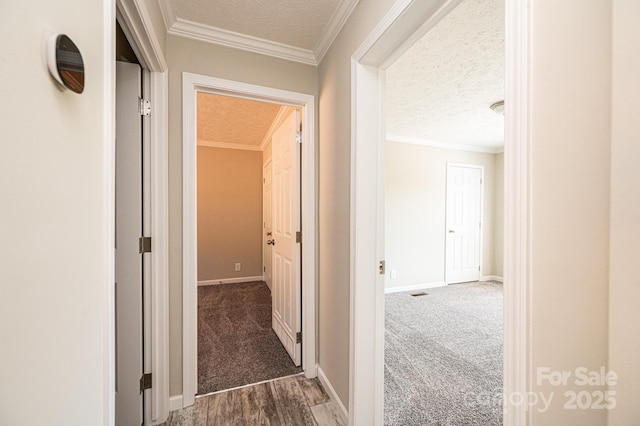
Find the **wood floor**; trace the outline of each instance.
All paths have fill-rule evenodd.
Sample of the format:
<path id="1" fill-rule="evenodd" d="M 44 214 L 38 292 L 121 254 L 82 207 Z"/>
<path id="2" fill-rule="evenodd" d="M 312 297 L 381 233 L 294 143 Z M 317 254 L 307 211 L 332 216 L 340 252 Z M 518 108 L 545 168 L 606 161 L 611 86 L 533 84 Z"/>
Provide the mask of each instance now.
<path id="1" fill-rule="evenodd" d="M 194 405 L 181 410 L 172 412 L 163 426 L 208 426 L 251 425 L 312 426 L 344 426 L 336 404 L 331 400 L 317 379 L 307 379 L 301 374 L 268 382 L 228 391 L 197 397 Z"/>

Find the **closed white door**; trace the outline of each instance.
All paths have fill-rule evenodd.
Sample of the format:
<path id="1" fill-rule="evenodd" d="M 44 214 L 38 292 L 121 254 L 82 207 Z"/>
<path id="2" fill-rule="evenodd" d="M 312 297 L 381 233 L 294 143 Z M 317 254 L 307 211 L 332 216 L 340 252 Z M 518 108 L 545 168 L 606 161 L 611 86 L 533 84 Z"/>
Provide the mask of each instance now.
<path id="1" fill-rule="evenodd" d="M 447 284 L 474 281 L 480 280 L 482 208 L 482 182 L 483 170 L 481 166 L 447 164 L 446 216 L 446 238 L 446 262 L 445 280 Z"/>
<path id="2" fill-rule="evenodd" d="M 301 330 L 300 247 L 296 240 L 296 233 L 300 228 L 300 218 L 299 145 L 296 140 L 299 129 L 298 111 L 294 111 L 289 115 L 278 129 L 274 132 L 272 142 L 273 186 L 273 236 L 271 243 L 273 250 L 272 327 L 296 365 L 301 365 L 301 343 L 298 343 L 297 334 Z"/>
<path id="3" fill-rule="evenodd" d="M 272 245 L 268 242 L 273 239 L 272 214 L 272 163 L 270 159 L 264 166 L 263 171 L 263 272 L 264 270 L 263 278 L 270 290 L 272 288 Z"/>
<path id="4" fill-rule="evenodd" d="M 116 67 L 116 230 L 115 267 L 116 289 L 116 426 L 142 425 L 143 419 L 143 396 L 140 390 L 140 381 L 143 371 L 143 322 L 142 259 L 139 248 L 139 238 L 142 234 L 142 124 L 138 109 L 138 104 L 141 93 L 141 68 L 135 64 L 117 62 Z"/>

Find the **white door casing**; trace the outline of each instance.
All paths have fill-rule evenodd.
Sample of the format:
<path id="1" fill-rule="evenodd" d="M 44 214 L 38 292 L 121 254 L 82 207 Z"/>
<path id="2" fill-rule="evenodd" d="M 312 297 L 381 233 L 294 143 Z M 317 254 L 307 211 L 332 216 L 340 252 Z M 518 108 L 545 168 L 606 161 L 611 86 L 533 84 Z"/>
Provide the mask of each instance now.
<path id="1" fill-rule="evenodd" d="M 263 272 L 263 278 L 270 290 L 272 290 L 272 268 L 273 264 L 272 259 L 272 245 L 266 243 L 272 239 L 273 230 L 272 223 L 272 161 L 269 159 L 263 168 Z"/>
<path id="2" fill-rule="evenodd" d="M 140 391 L 140 381 L 143 371 L 143 331 L 142 256 L 139 251 L 139 238 L 142 234 L 142 124 L 138 109 L 138 101 L 141 94 L 141 67 L 136 64 L 116 62 L 116 240 L 115 257 L 116 299 L 116 425 L 124 425 L 143 424 L 143 397 Z"/>
<path id="3" fill-rule="evenodd" d="M 475 281 L 480 280 L 481 250 L 482 202 L 482 190 L 483 168 L 479 166 L 447 163 L 447 174 L 445 236 L 446 245 L 445 254 L 445 280 L 447 284 Z"/>
<path id="4" fill-rule="evenodd" d="M 294 111 L 274 133 L 272 138 L 273 192 L 273 236 L 271 240 L 273 249 L 272 314 L 272 327 L 296 365 L 301 365 L 301 344 L 297 342 L 296 335 L 301 329 L 300 273 L 300 252 L 295 233 L 299 230 L 300 215 L 299 146 L 297 142 L 300 121 L 298 112 Z"/>

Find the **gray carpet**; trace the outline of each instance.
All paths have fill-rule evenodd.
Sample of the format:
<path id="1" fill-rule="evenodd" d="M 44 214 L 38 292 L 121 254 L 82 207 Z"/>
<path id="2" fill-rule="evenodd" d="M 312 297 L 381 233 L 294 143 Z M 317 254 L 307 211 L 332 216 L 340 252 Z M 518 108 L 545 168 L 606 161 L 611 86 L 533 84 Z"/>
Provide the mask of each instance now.
<path id="1" fill-rule="evenodd" d="M 264 282 L 204 286 L 198 288 L 198 394 L 203 394 L 299 373 L 301 369 L 294 364 L 271 327 L 271 293 Z"/>
<path id="2" fill-rule="evenodd" d="M 424 290 L 428 295 L 414 298 L 408 292 L 385 295 L 385 382 L 384 423 L 391 426 L 430 425 L 479 425 L 483 426 L 502 425 L 503 335 L 503 299 L 502 284 L 495 282 L 474 282 Z"/>

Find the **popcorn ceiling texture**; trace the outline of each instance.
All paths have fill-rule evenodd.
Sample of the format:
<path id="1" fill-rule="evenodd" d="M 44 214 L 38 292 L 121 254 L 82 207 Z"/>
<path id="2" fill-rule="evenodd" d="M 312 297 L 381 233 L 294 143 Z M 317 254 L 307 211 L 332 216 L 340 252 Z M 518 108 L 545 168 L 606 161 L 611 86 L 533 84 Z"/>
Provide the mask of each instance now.
<path id="1" fill-rule="evenodd" d="M 305 49 L 313 50 L 328 23 L 331 16 L 340 0 L 306 0 L 302 1 L 280 0 L 173 0 L 172 2 L 177 17 L 222 29 L 240 33 Z"/>
<path id="2" fill-rule="evenodd" d="M 472 144 L 495 148 L 504 145 L 504 117 L 491 111 L 489 105 L 504 98 L 504 0 L 465 0 L 397 60 L 387 71 L 387 134 L 432 141 Z"/>
<path id="3" fill-rule="evenodd" d="M 207 142 L 230 143 L 260 146 L 270 127 L 278 113 L 281 105 L 230 97 L 203 93 L 198 93 L 197 100 L 197 138 L 199 142 Z"/>

